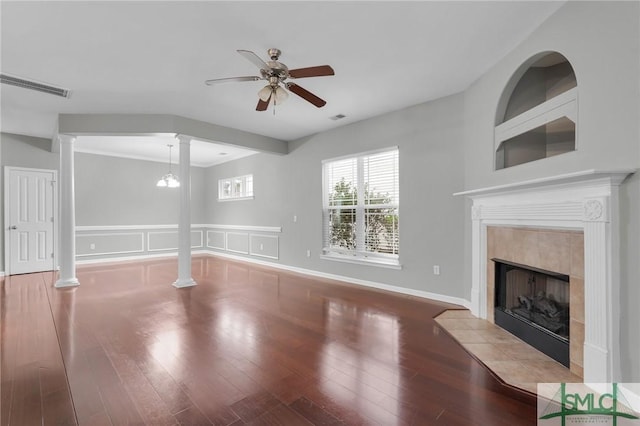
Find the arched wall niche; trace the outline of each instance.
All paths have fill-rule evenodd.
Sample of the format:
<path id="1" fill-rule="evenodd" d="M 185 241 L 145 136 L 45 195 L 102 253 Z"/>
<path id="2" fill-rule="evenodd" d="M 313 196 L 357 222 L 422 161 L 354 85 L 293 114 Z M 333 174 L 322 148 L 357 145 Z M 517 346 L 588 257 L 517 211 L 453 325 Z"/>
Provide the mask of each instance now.
<path id="1" fill-rule="evenodd" d="M 558 52 L 548 51 L 533 55 L 519 67 L 509 80 L 499 100 L 495 118 L 495 170 L 503 169 L 573 151 L 576 149 L 577 93 L 577 81 L 574 70 L 567 58 Z"/>

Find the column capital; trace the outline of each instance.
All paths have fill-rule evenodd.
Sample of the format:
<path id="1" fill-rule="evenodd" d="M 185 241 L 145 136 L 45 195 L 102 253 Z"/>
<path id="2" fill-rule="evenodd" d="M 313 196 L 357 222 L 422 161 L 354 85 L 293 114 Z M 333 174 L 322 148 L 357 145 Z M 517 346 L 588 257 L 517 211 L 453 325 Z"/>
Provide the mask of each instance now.
<path id="1" fill-rule="evenodd" d="M 190 144 L 192 137 L 187 135 L 180 134 L 176 134 L 175 138 L 179 141 L 180 144 L 187 143 L 185 144 Z"/>
<path id="2" fill-rule="evenodd" d="M 72 143 L 76 140 L 76 136 L 75 135 L 63 134 L 58 134 L 57 137 L 58 142 L 61 143 Z"/>
<path id="3" fill-rule="evenodd" d="M 471 207 L 471 214 L 472 220 L 480 220 L 482 217 L 482 206 L 476 205 L 475 205 Z"/>

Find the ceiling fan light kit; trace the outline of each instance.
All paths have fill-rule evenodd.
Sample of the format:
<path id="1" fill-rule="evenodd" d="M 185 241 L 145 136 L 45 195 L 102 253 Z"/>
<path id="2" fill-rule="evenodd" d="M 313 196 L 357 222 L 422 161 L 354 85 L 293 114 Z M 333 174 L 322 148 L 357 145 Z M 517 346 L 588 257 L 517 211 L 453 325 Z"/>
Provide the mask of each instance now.
<path id="1" fill-rule="evenodd" d="M 280 49 L 273 48 L 268 50 L 270 60 L 265 62 L 252 51 L 242 50 L 236 51 L 260 69 L 260 76 L 253 76 L 235 77 L 206 80 L 205 84 L 210 85 L 222 83 L 265 80 L 269 83 L 258 92 L 259 99 L 255 111 L 265 111 L 272 100 L 274 106 L 287 100 L 289 96 L 288 90 L 310 103 L 319 108 L 325 106 L 327 102 L 298 85 L 285 80 L 292 79 L 335 75 L 334 71 L 329 65 L 325 65 L 289 70 L 288 66 L 278 61 L 281 54 Z"/>

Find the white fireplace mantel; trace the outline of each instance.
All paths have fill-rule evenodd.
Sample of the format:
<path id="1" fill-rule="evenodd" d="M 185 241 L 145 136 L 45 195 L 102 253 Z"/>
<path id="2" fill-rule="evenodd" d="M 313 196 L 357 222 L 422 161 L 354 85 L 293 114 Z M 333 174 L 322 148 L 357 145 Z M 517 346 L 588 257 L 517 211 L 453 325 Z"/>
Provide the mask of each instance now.
<path id="1" fill-rule="evenodd" d="M 525 226 L 538 228 L 583 230 L 584 235 L 584 261 L 585 311 L 584 382 L 601 383 L 613 382 L 620 379 L 619 344 L 619 318 L 618 307 L 620 302 L 618 186 L 635 170 L 626 169 L 610 171 L 591 170 L 460 192 L 453 195 L 470 197 L 472 201 L 471 215 L 472 223 L 472 272 L 471 311 L 476 316 L 487 319 L 487 226 Z"/>

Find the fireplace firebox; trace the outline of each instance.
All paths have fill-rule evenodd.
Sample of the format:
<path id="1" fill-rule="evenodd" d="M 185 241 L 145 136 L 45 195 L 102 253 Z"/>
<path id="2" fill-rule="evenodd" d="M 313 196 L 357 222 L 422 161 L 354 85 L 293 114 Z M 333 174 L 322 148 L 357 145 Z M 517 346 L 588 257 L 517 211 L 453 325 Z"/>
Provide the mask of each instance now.
<path id="1" fill-rule="evenodd" d="M 495 323 L 547 355 L 569 368 L 569 326 L 570 322 L 569 309 L 569 276 L 499 259 L 492 259 L 495 264 Z"/>

